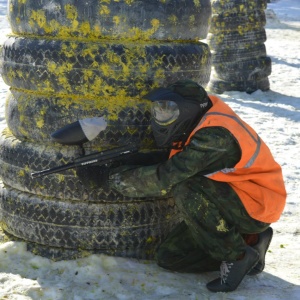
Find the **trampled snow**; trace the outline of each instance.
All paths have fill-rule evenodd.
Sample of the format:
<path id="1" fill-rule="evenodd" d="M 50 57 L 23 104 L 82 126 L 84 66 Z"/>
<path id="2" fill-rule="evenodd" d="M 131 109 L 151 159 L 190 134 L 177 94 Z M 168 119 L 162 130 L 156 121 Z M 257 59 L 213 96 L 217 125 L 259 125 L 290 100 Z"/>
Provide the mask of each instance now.
<path id="1" fill-rule="evenodd" d="M 273 224 L 274 236 L 266 258 L 266 267 L 263 273 L 254 277 L 246 277 L 237 290 L 227 294 L 222 293 L 214 294 L 209 292 L 205 286 L 207 282 L 215 278 L 219 273 L 189 274 L 169 272 L 160 268 L 153 262 L 97 255 L 75 260 L 55 262 L 28 252 L 24 242 L 0 242 L 0 299 L 33 300 L 80 300 L 117 299 L 121 300 L 134 299 L 172 299 L 176 300 L 195 299 L 230 299 L 239 300 L 250 299 L 267 300 L 284 299 L 295 300 L 300 299 L 300 156 L 300 33 L 300 0 L 278 0 L 268 4 L 266 30 L 268 38 L 266 44 L 268 54 L 272 59 L 272 73 L 269 77 L 271 84 L 271 90 L 267 92 L 257 91 L 251 95 L 240 92 L 226 92 L 220 96 L 245 120 L 254 127 L 270 148 L 276 159 L 282 166 L 288 194 L 287 204 L 280 220 Z M 0 0 L 0 44 L 6 39 L 6 34 L 10 32 L 6 17 L 6 0 Z M 4 114 L 6 93 L 8 88 L 0 78 L 0 130 L 6 127 Z"/>

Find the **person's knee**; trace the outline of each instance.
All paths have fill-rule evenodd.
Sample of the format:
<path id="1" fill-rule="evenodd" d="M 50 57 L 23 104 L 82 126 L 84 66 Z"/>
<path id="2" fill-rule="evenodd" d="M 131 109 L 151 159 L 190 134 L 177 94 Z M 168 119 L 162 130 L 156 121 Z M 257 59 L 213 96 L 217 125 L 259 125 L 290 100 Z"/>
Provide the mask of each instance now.
<path id="1" fill-rule="evenodd" d="M 200 185 L 196 185 L 195 180 L 196 178 L 192 179 L 184 181 L 177 185 L 173 192 L 175 202 L 178 209 L 179 210 L 184 221 L 189 224 L 193 223 L 194 224 L 198 224 L 198 226 L 204 226 L 207 219 L 208 212 L 213 205 L 210 201 L 210 199 L 203 191 Z"/>

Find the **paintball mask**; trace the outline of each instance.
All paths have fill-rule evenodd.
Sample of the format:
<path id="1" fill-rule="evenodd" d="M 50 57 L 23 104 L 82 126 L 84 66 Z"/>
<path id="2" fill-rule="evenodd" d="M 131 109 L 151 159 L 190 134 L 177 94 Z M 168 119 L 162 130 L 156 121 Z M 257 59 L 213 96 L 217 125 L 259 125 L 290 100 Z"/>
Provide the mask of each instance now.
<path id="1" fill-rule="evenodd" d="M 144 98 L 152 101 L 152 117 L 151 124 L 155 140 L 158 147 L 165 148 L 181 149 L 192 131 L 206 112 L 211 108 L 212 104 L 205 90 L 195 82 L 187 80 L 182 80 L 165 88 L 158 88 L 147 94 Z"/>

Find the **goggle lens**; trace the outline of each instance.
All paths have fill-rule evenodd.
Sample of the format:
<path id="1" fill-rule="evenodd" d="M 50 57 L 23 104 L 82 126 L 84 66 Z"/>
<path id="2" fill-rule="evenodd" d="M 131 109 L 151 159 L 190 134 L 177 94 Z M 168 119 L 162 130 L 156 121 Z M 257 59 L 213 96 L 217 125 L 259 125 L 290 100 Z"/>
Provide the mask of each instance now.
<path id="1" fill-rule="evenodd" d="M 156 123 L 165 126 L 172 124 L 178 118 L 179 114 L 179 110 L 178 106 L 174 101 L 166 100 L 159 100 L 161 101 L 157 101 L 153 102 L 152 107 L 152 115 Z"/>

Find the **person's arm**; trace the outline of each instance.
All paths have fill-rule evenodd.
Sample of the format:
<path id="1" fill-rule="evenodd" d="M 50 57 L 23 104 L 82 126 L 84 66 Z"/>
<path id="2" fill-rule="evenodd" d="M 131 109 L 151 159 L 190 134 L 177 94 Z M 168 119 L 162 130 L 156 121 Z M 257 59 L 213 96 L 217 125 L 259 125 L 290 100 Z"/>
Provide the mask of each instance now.
<path id="1" fill-rule="evenodd" d="M 240 159 L 241 155 L 240 148 L 236 140 L 229 131 L 221 127 L 207 127 L 196 132 L 189 144 L 181 151 L 168 160 L 162 163 L 154 165 L 141 167 L 110 175 L 110 187 L 116 190 L 125 196 L 132 197 L 153 197 L 166 195 L 172 188 L 176 184 L 196 174 L 203 175 L 220 170 L 224 168 L 230 168 L 235 166 Z"/>

